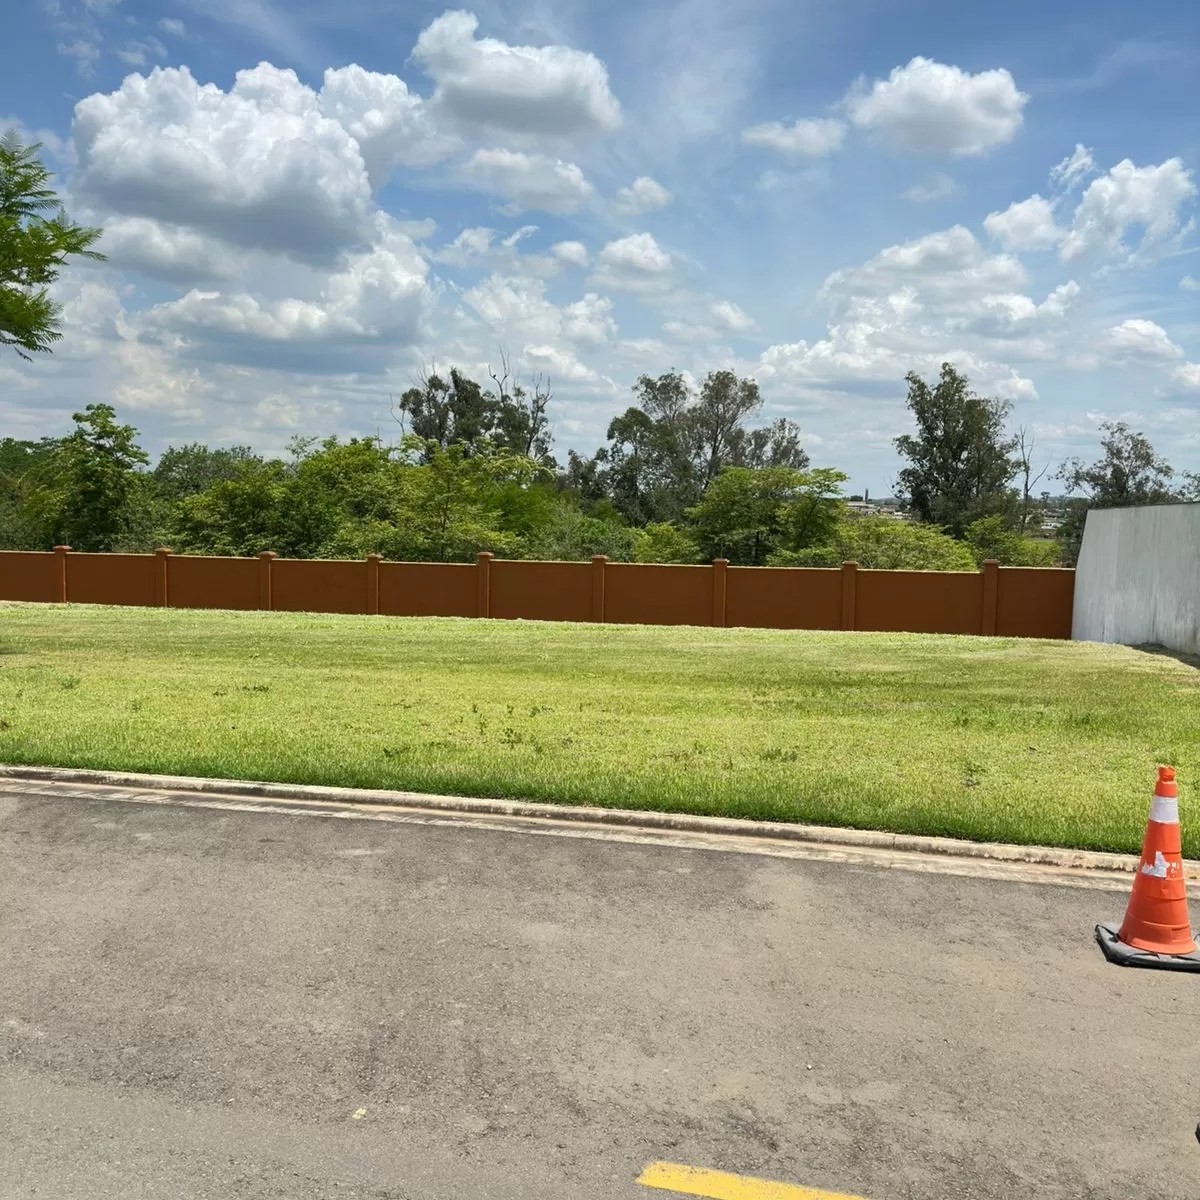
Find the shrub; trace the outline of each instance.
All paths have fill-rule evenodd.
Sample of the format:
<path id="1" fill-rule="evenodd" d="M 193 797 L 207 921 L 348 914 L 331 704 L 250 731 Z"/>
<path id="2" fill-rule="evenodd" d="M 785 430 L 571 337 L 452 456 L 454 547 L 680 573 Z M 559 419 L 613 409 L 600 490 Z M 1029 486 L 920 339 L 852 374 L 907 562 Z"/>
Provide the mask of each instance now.
<path id="1" fill-rule="evenodd" d="M 839 523 L 830 542 L 823 546 L 772 556 L 771 565 L 837 566 L 846 561 L 854 561 L 864 568 L 951 571 L 972 571 L 977 569 L 971 550 L 963 543 L 953 539 L 936 526 L 914 523 L 884 516 L 873 516 L 844 520 Z"/>

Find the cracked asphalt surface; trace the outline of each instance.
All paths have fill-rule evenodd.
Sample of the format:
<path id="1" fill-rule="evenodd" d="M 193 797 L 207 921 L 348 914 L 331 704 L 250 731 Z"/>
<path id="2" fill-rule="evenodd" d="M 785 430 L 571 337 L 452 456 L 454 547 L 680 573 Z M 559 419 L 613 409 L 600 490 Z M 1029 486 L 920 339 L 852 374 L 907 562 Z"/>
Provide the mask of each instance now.
<path id="1" fill-rule="evenodd" d="M 75 1200 L 207 1198 L 409 1200 L 648 1200 L 633 1181 L 647 1161 L 663 1159 L 888 1200 L 1138 1197 L 1195 1200 L 1200 1176 L 1200 978 L 1107 966 L 1091 938 L 1096 921 L 1119 918 L 1125 897 L 1101 890 L 491 830 L 159 806 L 25 794 L 12 783 L 0 795 L 0 1197 Z"/>

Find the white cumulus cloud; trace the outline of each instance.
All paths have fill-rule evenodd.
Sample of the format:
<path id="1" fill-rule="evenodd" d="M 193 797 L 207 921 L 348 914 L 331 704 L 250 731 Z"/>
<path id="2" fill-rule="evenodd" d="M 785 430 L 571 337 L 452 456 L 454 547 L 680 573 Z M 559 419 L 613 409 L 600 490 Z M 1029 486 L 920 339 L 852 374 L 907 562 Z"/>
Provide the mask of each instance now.
<path id="1" fill-rule="evenodd" d="M 450 244 L 441 248 L 435 255 L 436 260 L 457 267 L 467 267 L 476 264 L 492 255 L 496 245 L 495 230 L 485 227 L 471 227 L 461 230 Z"/>
<path id="2" fill-rule="evenodd" d="M 1010 251 L 1047 251 L 1060 244 L 1067 235 L 1067 231 L 1059 226 L 1056 221 L 1053 202 L 1035 194 L 1026 200 L 1013 203 L 1006 211 L 990 213 L 983 222 L 987 234 Z"/>
<path id="3" fill-rule="evenodd" d="M 955 302 L 966 296 L 1013 291 L 1026 283 L 1026 270 L 1014 256 L 990 254 L 966 227 L 958 225 L 950 229 L 886 248 L 860 267 L 833 272 L 825 282 L 823 290 L 826 294 L 853 292 L 882 296 L 897 294 L 907 285 L 919 285 L 923 293 L 948 302 Z"/>
<path id="4" fill-rule="evenodd" d="M 562 325 L 563 336 L 575 343 L 595 345 L 603 345 L 615 340 L 618 334 L 618 327 L 612 316 L 613 304 L 611 299 L 590 291 L 580 300 L 567 305 L 563 310 Z"/>
<path id="5" fill-rule="evenodd" d="M 903 67 L 894 68 L 886 80 L 876 80 L 869 88 L 863 83 L 852 89 L 845 102 L 851 123 L 877 135 L 892 150 L 916 153 L 939 153 L 961 156 L 978 155 L 1013 138 L 1021 126 L 1028 96 L 1019 91 L 1010 72 L 1002 68 L 971 74 L 955 67 L 918 56 Z"/>
<path id="6" fill-rule="evenodd" d="M 573 358 L 576 346 L 597 347 L 613 343 L 618 333 L 610 299 L 593 292 L 561 308 L 549 300 L 542 279 L 494 274 L 465 292 L 463 298 L 468 307 L 488 328 L 491 336 L 522 346 L 522 358 L 529 358 L 531 344 L 545 350 L 551 346 Z M 560 378 L 567 375 L 560 367 L 556 372 Z M 547 369 L 548 363 L 542 362 L 539 369 Z"/>
<path id="7" fill-rule="evenodd" d="M 1183 351 L 1170 338 L 1164 329 L 1153 321 L 1142 319 L 1128 319 L 1106 330 L 1103 340 L 1103 345 L 1108 357 L 1118 361 L 1169 362 L 1183 357 Z"/>
<path id="8" fill-rule="evenodd" d="M 520 245 L 539 231 L 537 226 L 525 225 L 502 237 L 493 229 L 486 227 L 471 227 L 461 230 L 452 242 L 434 251 L 431 255 L 433 261 L 461 269 L 489 268 L 494 271 L 500 268 L 510 274 L 541 277 L 552 276 L 561 272 L 566 263 L 553 249 L 550 254 L 523 254 Z"/>
<path id="9" fill-rule="evenodd" d="M 424 101 L 409 91 L 404 81 L 394 75 L 372 72 L 352 63 L 347 67 L 326 70 L 319 100 L 321 113 L 340 123 L 357 143 L 375 189 L 381 188 L 397 165 L 420 167 L 439 161 L 454 151 L 455 141 L 435 130 Z"/>
<path id="10" fill-rule="evenodd" d="M 388 348 L 417 342 L 423 306 L 427 297 L 427 266 L 408 237 L 397 229 L 391 219 L 381 214 L 375 220 L 377 242 L 367 250 L 349 255 L 340 269 L 320 279 L 314 295 L 273 297 L 249 292 L 192 289 L 181 298 L 154 306 L 143 315 L 147 325 L 182 336 L 201 356 L 223 357 L 233 345 L 296 343 L 324 353 L 333 345 L 351 349 L 373 341 Z"/>
<path id="11" fill-rule="evenodd" d="M 672 198 L 671 193 L 649 176 L 640 176 L 630 185 L 619 189 L 614 199 L 614 207 L 620 215 L 638 215 L 662 209 L 668 205 Z"/>
<path id="12" fill-rule="evenodd" d="M 713 319 L 720 328 L 733 333 L 747 333 L 753 331 L 756 327 L 756 322 L 737 305 L 729 301 L 720 301 L 711 305 L 709 311 Z"/>
<path id="13" fill-rule="evenodd" d="M 104 222 L 102 236 L 97 246 L 115 267 L 135 270 L 152 278 L 179 283 L 236 278 L 242 272 L 244 253 L 223 240 L 201 233 L 194 229 L 144 217 L 115 216 Z"/>
<path id="14" fill-rule="evenodd" d="M 1183 207 L 1198 192 L 1191 174 L 1176 157 L 1156 166 L 1138 167 L 1126 159 L 1087 185 L 1069 221 L 1058 217 L 1066 202 L 1065 194 L 1048 199 L 1037 194 L 985 217 L 984 228 L 990 236 L 1009 250 L 1038 252 L 1058 247 L 1061 261 L 1118 259 L 1126 264 L 1149 260 L 1184 227 Z M 1075 153 L 1051 172 L 1055 182 L 1066 185 L 1078 182 L 1093 169 L 1090 152 L 1078 145 Z"/>
<path id="15" fill-rule="evenodd" d="M 1062 244 L 1060 254 L 1064 261 L 1100 255 L 1111 255 L 1133 260 L 1146 254 L 1180 228 L 1182 206 L 1196 194 L 1196 185 L 1181 159 L 1176 157 L 1155 166 L 1137 167 L 1127 158 L 1088 185 L 1074 214 L 1071 229 Z M 1141 234 L 1136 247 L 1130 246 L 1125 239 L 1137 229 Z"/>
<path id="16" fill-rule="evenodd" d="M 565 264 L 580 267 L 587 267 L 589 259 L 587 250 L 583 243 L 576 241 L 563 241 L 554 244 L 551 248 L 551 254 Z"/>
<path id="17" fill-rule="evenodd" d="M 477 38 L 478 18 L 466 11 L 449 11 L 433 21 L 420 35 L 412 56 L 437 83 L 432 103 L 448 120 L 466 126 L 498 130 L 513 134 L 548 135 L 566 138 L 618 129 L 622 120 L 620 105 L 610 89 L 607 69 L 595 55 L 560 45 L 538 47 L 510 45 L 491 38 Z"/>
<path id="18" fill-rule="evenodd" d="M 1075 304 L 1081 293 L 1081 287 L 1073 280 L 1065 284 L 1057 286 L 1048 298 L 1039 307 L 1039 311 L 1051 316 L 1063 316 Z"/>
<path id="19" fill-rule="evenodd" d="M 670 255 L 660 247 L 651 234 L 643 232 L 609 242 L 597 254 L 593 279 L 598 286 L 618 290 L 648 293 L 661 291 L 670 286 L 673 264 Z"/>
<path id="20" fill-rule="evenodd" d="M 1027 294 L 1027 273 L 1019 260 L 1008 254 L 991 252 L 964 226 L 955 227 L 883 249 L 864 263 L 831 273 L 819 293 L 828 308 L 828 324 L 823 337 L 777 344 L 764 350 L 754 370 L 760 379 L 781 390 L 871 388 L 892 385 L 911 369 L 926 375 L 934 374 L 943 360 L 958 363 L 979 389 L 1015 399 L 1036 397 L 1034 383 L 1014 364 L 1057 361 L 1069 334 L 1068 312 L 1081 291 L 1073 280 L 1058 287 L 1039 303 Z"/>
<path id="21" fill-rule="evenodd" d="M 153 70 L 147 77 L 131 73 L 114 93 L 92 95 L 76 104 L 73 135 L 79 163 L 73 186 L 92 205 L 109 213 L 189 226 L 237 245 L 287 253 L 308 260 L 328 259 L 340 251 L 370 239 L 371 193 L 359 146 L 341 124 L 321 112 L 316 94 L 298 80 L 294 72 L 265 64 L 237 74 L 231 91 L 197 83 L 186 67 Z"/>
<path id="22" fill-rule="evenodd" d="M 613 381 L 580 361 L 570 349 L 553 345 L 525 345 L 521 359 L 533 370 L 545 376 L 550 382 L 563 381 L 595 391 L 614 392 L 618 389 Z"/>
<path id="23" fill-rule="evenodd" d="M 773 149 L 790 158 L 813 158 L 825 156 L 841 147 L 847 128 L 842 121 L 828 118 L 799 119 L 789 126 L 775 120 L 753 126 L 743 130 L 742 139 L 746 144 Z"/>
<path id="24" fill-rule="evenodd" d="M 594 190 L 578 166 L 543 154 L 533 154 L 503 149 L 480 149 L 460 169 L 460 178 L 469 186 L 500 195 L 509 201 L 508 210 L 512 212 L 535 209 L 558 213 L 576 212 L 593 197 Z"/>
<path id="25" fill-rule="evenodd" d="M 464 293 L 464 302 L 488 325 L 505 339 L 549 341 L 558 337 L 562 327 L 561 311 L 545 296 L 545 285 L 540 279 L 493 274 Z"/>

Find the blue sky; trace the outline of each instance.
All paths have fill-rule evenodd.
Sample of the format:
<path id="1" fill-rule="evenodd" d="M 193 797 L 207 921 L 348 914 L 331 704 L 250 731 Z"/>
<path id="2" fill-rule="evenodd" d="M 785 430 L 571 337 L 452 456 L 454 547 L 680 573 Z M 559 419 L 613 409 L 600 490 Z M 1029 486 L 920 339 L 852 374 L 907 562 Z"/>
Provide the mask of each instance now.
<path id="1" fill-rule="evenodd" d="M 855 488 L 888 491 L 898 468 L 890 440 L 907 428 L 903 375 L 955 360 L 980 390 L 1010 398 L 1046 462 L 1095 451 L 1100 420 L 1128 419 L 1181 469 L 1200 469 L 1200 203 L 1200 7 L 1188 1 L 979 5 L 939 0 L 476 4 L 467 9 L 362 1 L 271 3 L 267 0 L 47 0 L 30 4 L 0 53 L 0 122 L 43 140 L 73 216 L 103 225 L 108 264 L 71 269 L 61 281 L 66 336 L 51 360 L 0 359 L 0 428 L 17 437 L 64 429 L 82 403 L 109 400 L 154 449 L 194 438 L 278 450 L 296 433 L 390 434 L 389 401 L 429 366 L 455 363 L 482 377 L 503 349 L 525 374 L 551 378 L 557 448 L 594 449 L 638 374 L 735 368 L 760 380 L 766 415 L 798 420 L 815 463 L 846 469 Z"/>

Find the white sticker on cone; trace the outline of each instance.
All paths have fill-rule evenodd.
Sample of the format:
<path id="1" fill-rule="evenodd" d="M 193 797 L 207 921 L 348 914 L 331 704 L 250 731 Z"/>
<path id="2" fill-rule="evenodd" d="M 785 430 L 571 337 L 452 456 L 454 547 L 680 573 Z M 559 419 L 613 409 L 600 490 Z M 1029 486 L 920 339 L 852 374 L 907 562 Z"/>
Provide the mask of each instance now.
<path id="1" fill-rule="evenodd" d="M 1167 879 L 1168 869 L 1168 865 L 1161 851 L 1156 851 L 1155 855 L 1155 859 L 1153 864 L 1146 863 L 1141 866 L 1141 874 L 1163 879 Z"/>
<path id="2" fill-rule="evenodd" d="M 1165 824 L 1179 824 L 1177 797 L 1167 797 L 1155 795 L 1153 799 L 1149 817 L 1150 821 Z"/>

